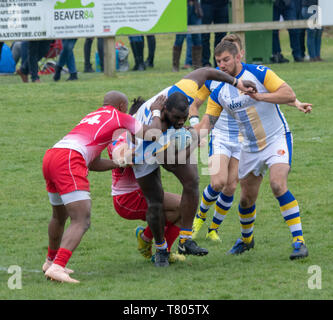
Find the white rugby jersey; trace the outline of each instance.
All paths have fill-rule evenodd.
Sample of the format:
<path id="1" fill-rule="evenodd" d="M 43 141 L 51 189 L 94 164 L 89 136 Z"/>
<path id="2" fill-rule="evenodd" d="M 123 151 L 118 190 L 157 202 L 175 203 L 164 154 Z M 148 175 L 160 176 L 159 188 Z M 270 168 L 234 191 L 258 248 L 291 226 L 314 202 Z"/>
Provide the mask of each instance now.
<path id="1" fill-rule="evenodd" d="M 236 120 L 229 114 L 224 110 L 220 114 L 219 118 L 215 124 L 213 132 L 212 131 L 211 136 L 213 133 L 218 134 L 223 137 L 226 142 L 230 142 L 237 143 L 241 141 L 239 133 L 239 128 Z M 207 80 L 203 86 L 201 87 L 196 96 L 199 100 L 205 101 L 209 96 L 221 83 L 217 81 L 211 80 Z M 218 70 L 220 68 L 215 68 Z"/>
<path id="2" fill-rule="evenodd" d="M 206 113 L 210 115 L 217 116 L 224 110 L 237 121 L 241 133 L 244 138 L 242 145 L 245 151 L 250 152 L 255 152 L 263 149 L 282 135 L 290 131 L 284 116 L 277 104 L 268 103 L 254 100 L 250 96 L 246 95 L 230 84 L 222 83 L 212 92 L 209 98 Z M 243 67 L 241 72 L 236 78 L 243 80 L 252 80 L 256 85 L 259 93 L 272 92 L 276 91 L 284 82 L 273 71 L 266 67 L 261 65 L 254 65 L 242 63 Z"/>

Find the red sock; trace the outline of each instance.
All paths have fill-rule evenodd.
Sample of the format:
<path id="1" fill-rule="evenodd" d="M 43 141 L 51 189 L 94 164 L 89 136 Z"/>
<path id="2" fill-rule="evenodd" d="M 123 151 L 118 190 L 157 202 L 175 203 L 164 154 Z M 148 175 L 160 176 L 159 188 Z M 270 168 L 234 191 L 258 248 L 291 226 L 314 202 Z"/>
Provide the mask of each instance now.
<path id="1" fill-rule="evenodd" d="M 58 252 L 55 258 L 54 263 L 59 265 L 63 267 L 65 267 L 72 254 L 73 253 L 69 250 L 64 248 L 59 248 Z"/>
<path id="2" fill-rule="evenodd" d="M 170 251 L 172 246 L 174 242 L 177 238 L 179 236 L 180 228 L 168 221 L 166 223 L 165 234 L 165 238 L 168 245 L 168 250 Z"/>
<path id="3" fill-rule="evenodd" d="M 144 237 L 146 237 L 147 240 L 148 238 L 150 242 L 153 238 L 153 235 L 151 230 L 149 226 L 148 226 L 144 229 L 143 233 Z"/>
<path id="4" fill-rule="evenodd" d="M 53 261 L 56 256 L 56 255 L 58 251 L 59 250 L 53 250 L 48 247 L 48 251 L 47 258 L 51 261 Z"/>

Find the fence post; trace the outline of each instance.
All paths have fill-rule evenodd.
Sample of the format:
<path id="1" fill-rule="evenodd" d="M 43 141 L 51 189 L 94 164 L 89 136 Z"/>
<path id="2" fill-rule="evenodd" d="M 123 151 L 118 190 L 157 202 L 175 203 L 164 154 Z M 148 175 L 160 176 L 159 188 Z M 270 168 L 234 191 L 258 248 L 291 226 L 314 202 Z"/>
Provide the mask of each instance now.
<path id="1" fill-rule="evenodd" d="M 104 38 L 104 74 L 109 77 L 114 77 L 116 72 L 116 57 L 115 40 L 115 36 L 111 36 L 111 37 Z"/>
<path id="2" fill-rule="evenodd" d="M 244 15 L 244 0 L 232 0 L 232 23 L 235 24 L 239 24 L 244 23 L 245 20 Z M 240 38 L 242 42 L 243 46 L 243 49 L 246 50 L 245 36 L 245 32 L 236 32 Z M 245 56 L 244 59 L 245 61 Z"/>

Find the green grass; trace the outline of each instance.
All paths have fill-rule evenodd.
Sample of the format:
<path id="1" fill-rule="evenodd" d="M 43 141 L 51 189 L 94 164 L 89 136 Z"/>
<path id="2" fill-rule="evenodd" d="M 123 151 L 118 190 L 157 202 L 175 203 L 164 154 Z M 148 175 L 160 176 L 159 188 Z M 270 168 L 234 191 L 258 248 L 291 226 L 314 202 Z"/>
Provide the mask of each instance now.
<path id="1" fill-rule="evenodd" d="M 91 227 L 70 260 L 70 267 L 76 271 L 75 275 L 82 283 L 74 286 L 46 281 L 41 271 L 48 243 L 47 228 L 51 213 L 41 169 L 44 152 L 68 132 L 84 115 L 101 105 L 105 92 L 112 89 L 123 91 L 132 99 L 140 95 L 147 99 L 184 76 L 184 70 L 177 74 L 171 72 L 171 49 L 174 37 L 165 35 L 157 36 L 156 68 L 141 72 L 120 73 L 114 78 L 108 78 L 101 74 L 79 74 L 79 81 L 53 83 L 51 76 L 43 76 L 41 84 L 23 84 L 18 76 L 0 77 L 0 144 L 1 148 L 0 211 L 1 230 L 0 235 L 0 299 L 211 299 L 332 299 L 333 279 L 332 251 L 333 199 L 332 173 L 333 167 L 333 116 L 331 104 L 333 100 L 333 40 L 330 34 L 325 33 L 323 40 L 323 63 L 311 63 L 276 65 L 271 67 L 293 87 L 299 99 L 314 103 L 313 114 L 305 115 L 290 107 L 281 106 L 294 135 L 294 148 L 293 167 L 289 177 L 289 187 L 299 201 L 304 233 L 310 256 L 302 261 L 288 261 L 291 250 L 290 233 L 280 214 L 278 204 L 272 195 L 266 176 L 262 185 L 257 203 L 257 219 L 255 225 L 256 248 L 238 257 L 225 255 L 240 234 L 237 207 L 239 196 L 239 187 L 236 192 L 234 204 L 223 224 L 222 245 L 205 241 L 205 232 L 200 233 L 198 243 L 210 250 L 207 257 L 188 257 L 186 263 L 173 265 L 166 269 L 157 269 L 150 263 L 143 260 L 136 250 L 135 227 L 144 222 L 124 220 L 115 213 L 110 195 L 111 174 L 90 172 L 90 178 L 93 203 Z M 6 270 L 12 265 L 21 266 L 23 273 L 21 290 L 10 290 L 6 284 L 10 276 Z M 322 271 L 322 290 L 312 290 L 308 288 L 308 268 L 313 265 L 319 265 Z M 162 170 L 163 185 L 166 191 L 181 193 L 181 186 L 172 175 Z M 75 48 L 78 70 L 83 71 L 83 40 L 79 40 Z M 283 52 L 287 58 L 291 58 L 286 31 L 281 33 Z M 200 192 L 209 181 L 209 176 L 201 175 Z M 120 38 L 127 44 L 127 38 Z M 200 164 L 199 170 L 206 165 Z"/>

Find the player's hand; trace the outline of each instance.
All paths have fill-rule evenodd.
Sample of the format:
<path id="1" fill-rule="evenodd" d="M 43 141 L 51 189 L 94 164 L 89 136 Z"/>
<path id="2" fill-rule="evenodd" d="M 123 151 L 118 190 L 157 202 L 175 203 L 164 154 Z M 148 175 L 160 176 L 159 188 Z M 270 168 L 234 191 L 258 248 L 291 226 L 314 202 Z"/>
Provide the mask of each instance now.
<path id="1" fill-rule="evenodd" d="M 253 99 L 257 101 L 263 101 L 264 95 L 265 97 L 264 93 L 260 93 L 256 92 L 254 93 L 248 92 L 244 93 L 249 96 Z"/>
<path id="2" fill-rule="evenodd" d="M 257 88 L 255 83 L 249 80 L 239 80 L 238 83 L 237 88 L 242 91 L 246 93 L 257 93 Z"/>
<path id="3" fill-rule="evenodd" d="M 300 102 L 296 104 L 297 109 L 304 113 L 311 113 L 312 109 L 312 104 L 308 103 L 304 103 Z"/>
<path id="4" fill-rule="evenodd" d="M 165 104 L 167 99 L 168 98 L 162 95 L 158 96 L 157 98 L 152 104 L 150 108 L 151 111 L 155 110 L 159 110 L 162 111 L 165 106 Z"/>

